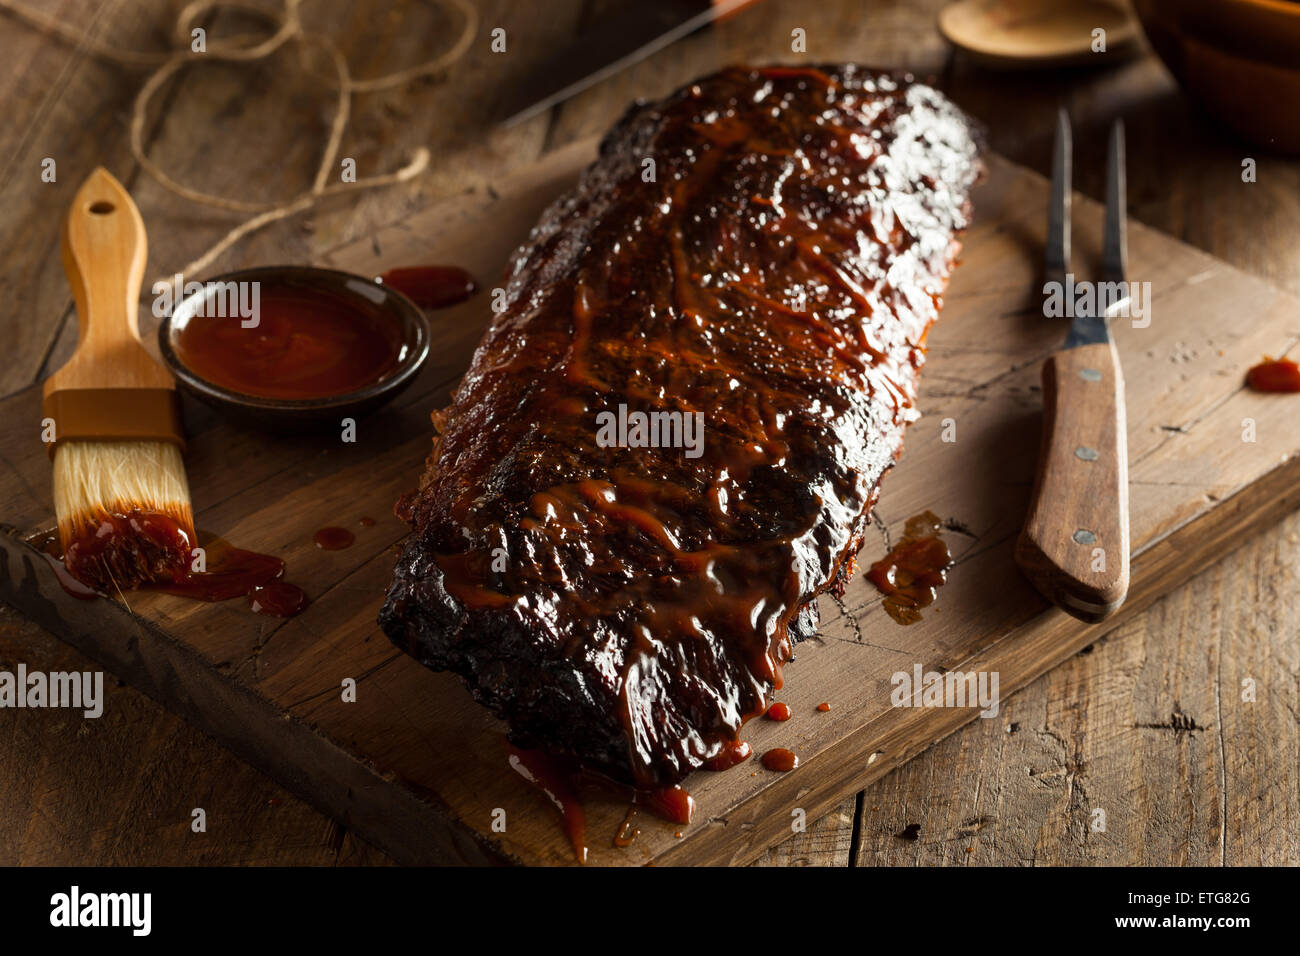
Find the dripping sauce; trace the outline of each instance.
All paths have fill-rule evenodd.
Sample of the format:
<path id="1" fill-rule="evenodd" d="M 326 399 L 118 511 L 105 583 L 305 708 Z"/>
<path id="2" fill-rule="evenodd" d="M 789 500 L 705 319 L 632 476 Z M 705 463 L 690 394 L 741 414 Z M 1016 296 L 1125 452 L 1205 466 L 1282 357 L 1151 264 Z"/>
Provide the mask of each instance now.
<path id="1" fill-rule="evenodd" d="M 635 825 L 636 808 L 634 804 L 629 809 L 613 840 L 614 845 L 619 848 L 628 848 L 640 834 L 640 830 Z"/>
<path id="2" fill-rule="evenodd" d="M 726 741 L 723 745 L 719 753 L 705 762 L 703 768 L 708 771 L 721 772 L 749 759 L 752 755 L 752 749 L 747 741 Z"/>
<path id="3" fill-rule="evenodd" d="M 588 856 L 585 812 L 573 784 L 573 775 L 565 771 L 554 758 L 540 750 L 524 750 L 508 745 L 510 766 L 522 777 L 545 796 L 560 813 L 566 834 L 579 863 L 585 864 Z"/>
<path id="4" fill-rule="evenodd" d="M 789 705 L 784 702 L 777 702 L 773 703 L 768 709 L 765 716 L 772 721 L 782 722 L 789 720 L 792 715 Z"/>

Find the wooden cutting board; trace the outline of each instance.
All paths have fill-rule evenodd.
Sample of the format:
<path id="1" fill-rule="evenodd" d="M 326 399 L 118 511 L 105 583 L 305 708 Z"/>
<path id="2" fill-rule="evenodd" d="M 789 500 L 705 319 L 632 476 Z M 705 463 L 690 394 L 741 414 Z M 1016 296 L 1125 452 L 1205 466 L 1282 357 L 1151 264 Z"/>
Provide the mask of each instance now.
<path id="1" fill-rule="evenodd" d="M 883 531 L 864 546 L 864 563 L 881 555 L 908 517 L 928 508 L 949 521 L 955 564 L 937 602 L 910 628 L 891 621 L 860 574 L 841 601 L 821 599 L 821 636 L 799 647 L 780 696 L 794 712 L 788 723 L 754 720 L 743 733 L 758 753 L 779 745 L 796 751 L 802 764 L 788 775 L 765 771 L 757 761 L 685 782 L 699 806 L 693 824 L 681 827 L 638 814 L 640 837 L 627 849 L 612 846 L 627 804 L 595 793 L 585 801 L 591 858 L 597 864 L 746 863 L 850 794 L 978 715 L 975 708 L 894 708 L 890 675 L 914 669 L 997 671 L 1003 699 L 1300 503 L 1300 397 L 1264 396 L 1242 388 L 1244 371 L 1264 354 L 1285 355 L 1300 335 L 1300 302 L 1139 223 L 1130 227 L 1131 278 L 1152 283 L 1150 327 L 1115 327 L 1127 381 L 1133 571 L 1128 604 L 1104 625 L 1088 627 L 1046 605 L 1016 572 L 1011 555 L 1030 489 L 1040 432 L 1039 367 L 1065 337 L 1065 321 L 1043 319 L 1036 287 L 1048 188 L 1040 176 L 996 158 L 976 196 L 976 219 L 930 346 L 919 399 L 924 417 L 909 430 L 902 462 L 886 480 L 877 513 Z M 404 526 L 390 515 L 393 501 L 415 483 L 430 445 L 429 410 L 445 405 L 490 316 L 487 293 L 436 316 L 433 355 L 419 380 L 395 405 L 360 423 L 354 444 L 334 435 L 269 436 L 220 422 L 199 405 L 186 405 L 191 441 L 187 462 L 199 527 L 248 548 L 279 554 L 313 601 L 304 614 L 284 622 L 252 614 L 241 600 L 208 606 L 158 593 L 129 593 L 125 601 L 73 599 L 22 536 L 52 522 L 49 463 L 39 437 L 39 388 L 0 400 L 0 595 L 119 675 L 201 726 L 260 768 L 402 861 L 573 863 L 556 811 L 509 768 L 501 725 L 472 702 L 454 676 L 430 673 L 393 648 L 374 623 Z M 590 141 L 562 150 L 489 195 L 469 193 L 335 251 L 323 263 L 369 275 L 397 265 L 439 262 L 467 266 L 490 288 L 541 210 L 595 153 Z M 1076 202 L 1075 271 L 1083 279 L 1099 274 L 1101 212 L 1093 202 Z M 330 524 L 353 527 L 357 543 L 344 551 L 318 551 L 312 535 Z M 356 702 L 342 699 L 347 678 L 356 680 Z"/>

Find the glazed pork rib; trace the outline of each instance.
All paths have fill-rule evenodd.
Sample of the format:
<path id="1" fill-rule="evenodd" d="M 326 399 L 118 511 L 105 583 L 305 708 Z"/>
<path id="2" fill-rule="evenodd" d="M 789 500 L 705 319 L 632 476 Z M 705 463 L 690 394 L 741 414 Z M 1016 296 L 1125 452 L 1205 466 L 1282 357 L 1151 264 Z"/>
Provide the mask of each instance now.
<path id="1" fill-rule="evenodd" d="M 418 490 L 399 502 L 397 513 L 412 524 L 379 620 L 393 642 L 431 668 L 459 673 L 476 699 L 506 720 L 512 742 L 576 758 L 582 765 L 641 788 L 670 785 L 724 750 L 746 720 L 764 710 L 796 642 L 816 632 L 816 594 L 846 584 L 882 479 L 900 453 L 905 424 L 911 421 L 923 349 L 969 217 L 969 191 L 981 168 L 968 123 L 944 96 L 909 79 L 849 65 L 818 68 L 731 68 L 694 82 L 661 101 L 635 105 L 609 133 L 576 188 L 550 206 L 511 262 L 504 300 L 447 410 Z"/>

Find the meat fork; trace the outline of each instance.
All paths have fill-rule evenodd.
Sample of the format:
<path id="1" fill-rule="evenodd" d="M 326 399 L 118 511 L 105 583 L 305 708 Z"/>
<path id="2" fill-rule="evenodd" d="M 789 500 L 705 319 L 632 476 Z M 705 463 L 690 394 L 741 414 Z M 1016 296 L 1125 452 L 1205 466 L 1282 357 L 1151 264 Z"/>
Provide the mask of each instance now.
<path id="1" fill-rule="evenodd" d="M 1129 584 L 1129 532 L 1126 422 L 1123 375 L 1107 320 L 1127 308 L 1128 294 L 1106 297 L 1097 291 L 1094 308 L 1073 316 L 1063 350 L 1052 355 L 1043 366 L 1044 425 L 1036 478 L 1027 517 L 1015 551 L 1016 562 L 1041 594 L 1074 616 L 1091 623 L 1106 618 L 1124 602 Z M 1046 256 L 1045 292 L 1057 281 L 1064 297 L 1076 285 L 1070 272 L 1071 130 L 1064 108 L 1059 113 L 1054 154 Z M 1118 119 L 1112 128 L 1108 156 L 1103 266 L 1104 290 L 1127 290 L 1124 130 Z"/>

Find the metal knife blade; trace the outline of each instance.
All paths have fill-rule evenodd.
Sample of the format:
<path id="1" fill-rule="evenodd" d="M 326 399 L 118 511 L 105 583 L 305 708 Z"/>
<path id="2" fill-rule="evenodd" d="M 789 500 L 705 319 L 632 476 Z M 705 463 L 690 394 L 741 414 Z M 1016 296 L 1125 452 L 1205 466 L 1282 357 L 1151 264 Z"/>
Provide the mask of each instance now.
<path id="1" fill-rule="evenodd" d="M 1107 319 L 1122 312 L 1130 300 L 1126 278 L 1127 245 L 1126 240 L 1126 190 L 1124 130 L 1122 121 L 1116 120 L 1111 129 L 1108 153 L 1102 284 L 1097 286 L 1095 295 L 1096 309 L 1089 314 L 1078 314 L 1073 318 L 1065 347 L 1069 348 L 1112 341 Z M 1114 289 L 1116 283 L 1123 284 L 1119 290 Z"/>
<path id="2" fill-rule="evenodd" d="M 537 115 L 714 21 L 755 1 L 750 0 L 637 0 L 625 9 L 607 17 L 547 60 L 529 82 L 522 83 L 510 94 L 499 112 L 504 125 L 513 125 Z"/>

